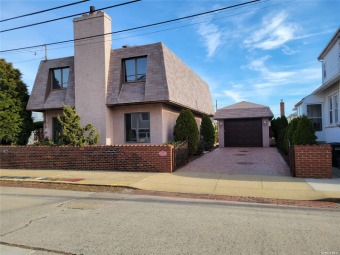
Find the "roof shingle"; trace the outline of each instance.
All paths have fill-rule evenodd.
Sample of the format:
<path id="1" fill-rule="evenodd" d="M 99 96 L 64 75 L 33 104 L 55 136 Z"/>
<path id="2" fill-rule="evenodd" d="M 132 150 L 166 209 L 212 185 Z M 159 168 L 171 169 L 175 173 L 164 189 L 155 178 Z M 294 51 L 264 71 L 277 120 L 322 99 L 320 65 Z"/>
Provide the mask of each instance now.
<path id="1" fill-rule="evenodd" d="M 248 102 L 244 101 L 237 103 L 217 110 L 215 114 L 214 119 L 231 119 L 252 118 L 265 118 L 263 117 L 272 118 L 274 116 L 272 112 L 268 106 L 261 105 Z"/>

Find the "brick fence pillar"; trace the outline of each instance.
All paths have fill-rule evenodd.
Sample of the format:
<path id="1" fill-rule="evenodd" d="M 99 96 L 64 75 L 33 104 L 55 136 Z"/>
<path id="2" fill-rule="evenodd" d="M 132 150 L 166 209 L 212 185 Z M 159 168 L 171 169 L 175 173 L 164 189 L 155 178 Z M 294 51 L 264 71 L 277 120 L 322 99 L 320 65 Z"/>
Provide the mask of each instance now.
<path id="1" fill-rule="evenodd" d="M 295 176 L 302 178 L 332 178 L 332 151 L 331 153 L 332 147 L 328 144 L 324 144 L 320 145 L 294 145 L 295 167 Z"/>

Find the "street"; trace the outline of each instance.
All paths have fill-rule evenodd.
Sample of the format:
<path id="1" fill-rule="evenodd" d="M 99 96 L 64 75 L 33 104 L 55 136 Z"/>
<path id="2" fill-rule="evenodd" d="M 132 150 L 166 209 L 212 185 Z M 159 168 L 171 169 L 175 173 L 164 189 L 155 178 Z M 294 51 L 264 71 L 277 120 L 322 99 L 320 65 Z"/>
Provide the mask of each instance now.
<path id="1" fill-rule="evenodd" d="M 257 204 L 237 203 L 209 200 L 175 198 L 135 195 L 131 193 L 101 193 L 25 188 L 1 187 L 1 254 L 31 254 L 35 255 L 50 254 L 340 254 L 340 209 L 329 209 L 274 206 Z"/>

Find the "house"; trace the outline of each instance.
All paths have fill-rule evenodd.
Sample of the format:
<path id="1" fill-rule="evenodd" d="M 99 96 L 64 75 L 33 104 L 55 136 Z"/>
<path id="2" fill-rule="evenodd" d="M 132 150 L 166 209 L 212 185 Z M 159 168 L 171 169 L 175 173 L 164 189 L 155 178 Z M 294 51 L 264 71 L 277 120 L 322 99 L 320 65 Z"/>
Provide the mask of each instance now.
<path id="1" fill-rule="evenodd" d="M 270 121 L 274 116 L 269 107 L 244 101 L 219 109 L 215 113 L 214 119 L 218 121 L 219 139 L 219 147 L 269 147 L 269 127 Z"/>
<path id="2" fill-rule="evenodd" d="M 340 119 L 339 106 L 340 84 L 340 26 L 336 32 L 317 58 L 322 64 L 322 85 L 316 89 L 313 93 L 307 96 L 301 100 L 295 105 L 294 110 L 296 110 L 298 116 L 306 115 L 310 119 L 313 121 L 315 130 L 316 130 L 317 141 L 329 143 L 340 142 Z"/>
<path id="3" fill-rule="evenodd" d="M 28 104 L 27 110 L 40 112 L 44 113 L 44 124 L 46 135 L 49 139 L 55 139 L 57 134 L 60 130 L 60 126 L 57 120 L 57 116 L 62 114 L 63 105 L 73 106 L 82 119 L 82 123 L 92 123 L 96 129 L 100 131 L 100 144 L 105 145 L 135 143 L 161 144 L 173 139 L 173 131 L 178 115 L 182 109 L 191 109 L 195 116 L 198 126 L 204 114 L 212 116 L 214 112 L 212 101 L 208 85 L 162 43 L 139 46 L 124 46 L 118 49 L 111 50 L 111 17 L 105 13 L 100 11 L 93 11 L 74 19 L 74 56 L 57 59 L 42 61 L 40 65 Z"/>

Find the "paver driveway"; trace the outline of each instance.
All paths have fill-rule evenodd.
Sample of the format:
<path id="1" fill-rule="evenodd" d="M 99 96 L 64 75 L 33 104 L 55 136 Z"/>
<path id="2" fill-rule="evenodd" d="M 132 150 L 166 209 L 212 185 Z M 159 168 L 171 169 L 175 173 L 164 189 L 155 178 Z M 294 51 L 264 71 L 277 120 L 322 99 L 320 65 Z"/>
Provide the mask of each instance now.
<path id="1" fill-rule="evenodd" d="M 218 148 L 191 162 L 182 168 L 179 169 L 178 172 L 208 172 L 234 174 L 249 174 L 290 176 L 290 169 L 282 157 L 278 152 L 276 148 L 248 148 Z"/>

